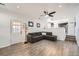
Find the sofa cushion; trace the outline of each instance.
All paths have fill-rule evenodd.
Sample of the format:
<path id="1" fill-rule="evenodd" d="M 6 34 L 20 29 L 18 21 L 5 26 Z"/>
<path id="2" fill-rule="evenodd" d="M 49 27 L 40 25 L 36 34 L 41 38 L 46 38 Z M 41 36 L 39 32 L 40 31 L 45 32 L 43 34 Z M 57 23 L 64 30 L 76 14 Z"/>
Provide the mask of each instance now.
<path id="1" fill-rule="evenodd" d="M 41 35 L 37 36 L 32 37 L 34 38 L 39 38 L 43 36 Z"/>
<path id="2" fill-rule="evenodd" d="M 40 32 L 36 32 L 34 33 L 29 33 L 29 35 L 34 36 L 39 36 L 43 34 Z"/>
<path id="3" fill-rule="evenodd" d="M 48 35 L 52 36 L 52 32 L 46 32 L 46 35 Z"/>

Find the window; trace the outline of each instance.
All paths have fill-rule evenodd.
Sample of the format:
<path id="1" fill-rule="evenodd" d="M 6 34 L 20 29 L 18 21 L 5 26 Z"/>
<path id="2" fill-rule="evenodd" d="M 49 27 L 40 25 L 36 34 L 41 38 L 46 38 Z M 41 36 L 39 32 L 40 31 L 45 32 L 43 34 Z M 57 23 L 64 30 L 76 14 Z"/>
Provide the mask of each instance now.
<path id="1" fill-rule="evenodd" d="M 16 33 L 14 32 L 20 33 L 21 31 L 21 23 L 17 22 L 13 22 L 12 25 L 12 32 L 13 32 Z"/>

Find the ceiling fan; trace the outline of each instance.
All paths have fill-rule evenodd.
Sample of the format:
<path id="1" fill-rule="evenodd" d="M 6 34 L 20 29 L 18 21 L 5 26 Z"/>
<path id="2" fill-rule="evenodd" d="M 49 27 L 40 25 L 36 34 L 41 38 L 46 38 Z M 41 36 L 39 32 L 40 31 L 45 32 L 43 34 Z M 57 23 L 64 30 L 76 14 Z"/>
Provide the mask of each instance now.
<path id="1" fill-rule="evenodd" d="M 1 5 L 5 6 L 5 4 L 1 3 L 0 4 Z"/>
<path id="2" fill-rule="evenodd" d="M 46 11 L 44 11 L 44 14 L 49 16 L 52 17 L 55 15 L 52 15 L 56 13 L 56 11 L 54 11 L 49 13 Z"/>

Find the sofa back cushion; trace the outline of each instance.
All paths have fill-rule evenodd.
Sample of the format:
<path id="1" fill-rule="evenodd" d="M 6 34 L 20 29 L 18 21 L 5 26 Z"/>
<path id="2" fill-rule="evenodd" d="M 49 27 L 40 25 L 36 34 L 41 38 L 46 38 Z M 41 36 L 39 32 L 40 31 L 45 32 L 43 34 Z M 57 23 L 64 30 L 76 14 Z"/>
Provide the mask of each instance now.
<path id="1" fill-rule="evenodd" d="M 34 36 L 38 36 L 42 35 L 42 32 L 36 32 L 34 33 L 28 33 L 28 35 Z M 52 32 L 45 32 L 44 31 L 45 35 L 49 35 L 52 36 Z"/>
<path id="2" fill-rule="evenodd" d="M 48 35 L 52 36 L 52 32 L 46 32 L 46 35 Z"/>
<path id="3" fill-rule="evenodd" d="M 34 36 L 39 36 L 43 34 L 40 32 L 36 32 L 34 33 L 29 33 L 29 35 Z"/>

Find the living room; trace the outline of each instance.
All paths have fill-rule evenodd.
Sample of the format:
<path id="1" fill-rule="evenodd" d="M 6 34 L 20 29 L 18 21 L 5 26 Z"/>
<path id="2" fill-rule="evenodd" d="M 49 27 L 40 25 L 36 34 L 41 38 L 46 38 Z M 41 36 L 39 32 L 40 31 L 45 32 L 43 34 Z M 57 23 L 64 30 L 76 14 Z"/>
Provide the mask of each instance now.
<path id="1" fill-rule="evenodd" d="M 0 29 L 1 27 L 0 32 L 0 55 L 30 55 L 37 56 L 35 55 L 41 56 L 39 55 L 47 56 L 45 55 L 49 56 L 52 55 L 50 56 L 56 55 L 54 56 L 59 55 L 79 55 L 78 50 L 79 42 L 78 37 L 79 39 L 78 29 L 79 28 L 78 26 L 79 22 L 78 18 L 79 13 L 78 8 L 79 10 L 79 3 L 0 3 Z M 4 52 L 7 51 L 6 53 Z M 14 51 L 11 51 L 12 50 Z"/>

